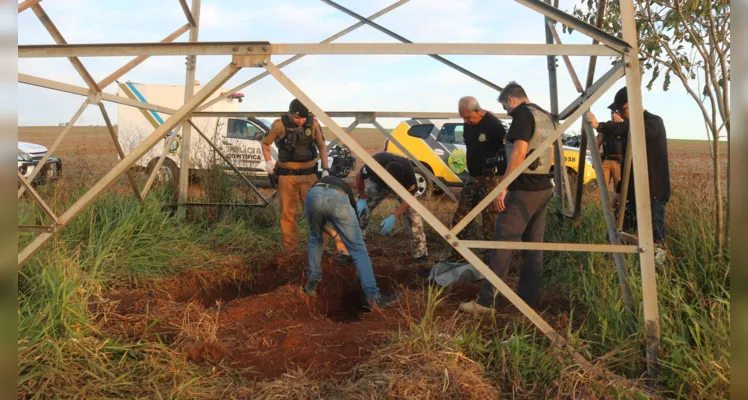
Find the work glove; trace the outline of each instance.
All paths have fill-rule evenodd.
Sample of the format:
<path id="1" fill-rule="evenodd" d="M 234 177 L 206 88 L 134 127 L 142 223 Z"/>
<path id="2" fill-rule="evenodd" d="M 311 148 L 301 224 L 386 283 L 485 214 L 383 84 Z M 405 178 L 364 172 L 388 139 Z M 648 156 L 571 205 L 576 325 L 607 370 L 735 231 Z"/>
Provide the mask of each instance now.
<path id="1" fill-rule="evenodd" d="M 271 175 L 274 173 L 274 168 L 275 164 L 273 160 L 269 160 L 267 161 L 266 162 L 265 169 L 268 174 Z"/>
<path id="2" fill-rule="evenodd" d="M 393 215 L 391 215 L 385 219 L 380 225 L 380 227 L 382 227 L 380 234 L 384 235 L 387 234 L 391 234 L 392 231 L 394 227 L 396 221 L 396 217 Z"/>
<path id="3" fill-rule="evenodd" d="M 324 169 L 321 174 L 321 177 L 324 177 L 329 176 L 329 171 L 325 169 Z"/>
<path id="4" fill-rule="evenodd" d="M 368 203 L 366 199 L 359 199 L 357 202 L 357 207 L 356 205 L 358 216 L 361 217 L 364 213 L 364 212 L 368 211 Z"/>

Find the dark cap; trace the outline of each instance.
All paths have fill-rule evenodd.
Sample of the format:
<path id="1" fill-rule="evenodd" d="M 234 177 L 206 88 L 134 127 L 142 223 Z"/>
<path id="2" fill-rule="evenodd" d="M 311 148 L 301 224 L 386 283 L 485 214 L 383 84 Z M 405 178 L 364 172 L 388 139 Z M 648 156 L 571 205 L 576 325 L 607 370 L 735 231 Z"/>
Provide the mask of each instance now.
<path id="1" fill-rule="evenodd" d="M 289 114 L 297 116 L 303 118 L 307 118 L 309 114 L 308 108 L 301 103 L 298 99 L 294 99 L 290 104 L 289 109 Z"/>
<path id="2" fill-rule="evenodd" d="M 622 110 L 623 106 L 628 103 L 627 91 L 627 87 L 623 87 L 615 94 L 614 101 L 608 108 L 612 110 L 617 112 Z"/>

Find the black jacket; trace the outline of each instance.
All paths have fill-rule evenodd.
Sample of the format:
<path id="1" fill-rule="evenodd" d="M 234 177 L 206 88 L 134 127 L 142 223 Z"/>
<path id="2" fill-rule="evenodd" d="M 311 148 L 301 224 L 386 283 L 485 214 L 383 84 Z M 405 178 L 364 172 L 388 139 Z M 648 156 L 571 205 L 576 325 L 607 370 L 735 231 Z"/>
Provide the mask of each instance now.
<path id="1" fill-rule="evenodd" d="M 662 198 L 670 195 L 671 191 L 666 131 L 662 118 L 645 110 L 644 115 L 645 134 L 648 170 L 650 197 L 658 198 Z M 629 130 L 629 122 L 625 121 L 620 123 L 610 122 L 600 123 L 597 130 L 605 136 L 621 138 L 625 140 L 628 136 Z M 634 175 L 632 172 L 628 193 L 629 200 L 633 200 L 634 190 Z M 616 190 L 620 193 L 621 189 L 621 182 Z M 625 165 L 625 158 L 621 164 Z"/>

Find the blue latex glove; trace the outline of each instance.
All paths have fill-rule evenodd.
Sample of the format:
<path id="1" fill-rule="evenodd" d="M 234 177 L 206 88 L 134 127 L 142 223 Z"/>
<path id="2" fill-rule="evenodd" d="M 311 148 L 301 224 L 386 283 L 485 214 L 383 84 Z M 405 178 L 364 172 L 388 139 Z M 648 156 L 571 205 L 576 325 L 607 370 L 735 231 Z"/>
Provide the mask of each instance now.
<path id="1" fill-rule="evenodd" d="M 356 206 L 357 210 L 358 216 L 361 217 L 365 211 L 368 211 L 368 203 L 366 199 L 359 199 Z"/>
<path id="2" fill-rule="evenodd" d="M 392 231 L 394 227 L 396 221 L 396 217 L 393 215 L 391 215 L 385 219 L 380 225 L 380 227 L 382 227 L 380 234 L 384 235 L 387 234 L 391 234 Z"/>

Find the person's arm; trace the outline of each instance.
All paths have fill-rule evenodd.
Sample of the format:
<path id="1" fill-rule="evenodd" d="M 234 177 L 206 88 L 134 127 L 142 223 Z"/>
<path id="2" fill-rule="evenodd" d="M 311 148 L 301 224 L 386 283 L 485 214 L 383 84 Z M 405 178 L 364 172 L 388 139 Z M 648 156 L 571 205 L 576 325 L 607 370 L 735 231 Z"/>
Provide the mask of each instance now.
<path id="1" fill-rule="evenodd" d="M 262 140 L 262 149 L 264 158 L 266 162 L 272 162 L 272 158 L 270 150 L 270 146 L 278 136 L 283 130 L 283 125 L 281 121 L 277 120 L 272 124 L 268 133 Z"/>
<path id="2" fill-rule="evenodd" d="M 409 206 L 407 202 L 403 201 L 402 201 L 400 205 L 393 213 L 396 219 L 397 218 L 398 218 L 409 209 Z"/>
<path id="3" fill-rule="evenodd" d="M 329 170 L 326 144 L 319 123 L 315 120 L 312 128 L 314 132 L 316 144 L 318 148 L 320 157 L 321 165 L 323 170 Z"/>
<path id="4" fill-rule="evenodd" d="M 600 133 L 598 133 L 596 140 L 597 145 L 598 149 L 602 144 L 603 140 L 603 135 Z"/>
<path id="5" fill-rule="evenodd" d="M 356 184 L 358 192 L 358 195 L 359 199 L 365 200 L 366 199 L 365 188 L 365 184 L 363 176 L 363 166 L 356 177 Z"/>

